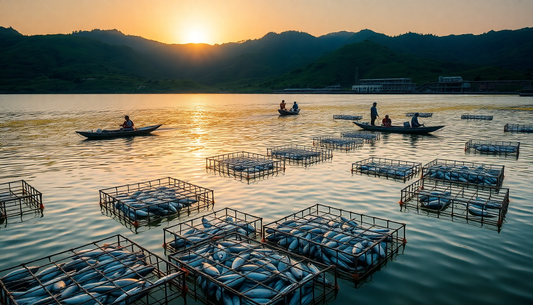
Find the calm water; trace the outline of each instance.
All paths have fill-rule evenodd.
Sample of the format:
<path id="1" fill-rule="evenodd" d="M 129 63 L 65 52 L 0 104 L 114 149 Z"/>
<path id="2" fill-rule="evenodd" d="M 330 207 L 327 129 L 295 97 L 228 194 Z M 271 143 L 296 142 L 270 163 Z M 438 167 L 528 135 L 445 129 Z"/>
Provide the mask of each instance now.
<path id="1" fill-rule="evenodd" d="M 405 223 L 408 243 L 398 256 L 372 275 L 364 284 L 357 288 L 350 282 L 342 281 L 339 293 L 332 304 L 533 304 L 533 213 L 532 208 L 533 134 L 503 133 L 505 122 L 531 124 L 533 120 L 533 98 L 501 96 L 288 95 L 0 95 L 0 183 L 23 179 L 43 193 L 44 217 L 25 217 L 23 221 L 9 221 L 0 225 L 0 270 L 118 233 L 163 256 L 163 227 L 180 221 L 164 222 L 159 227 L 141 228 L 136 233 L 101 213 L 98 203 L 100 189 L 161 178 L 168 176 L 213 189 L 215 193 L 215 209 L 229 207 L 264 218 L 264 224 L 317 203 Z M 412 212 L 401 212 L 398 203 L 401 189 L 410 184 L 375 177 L 352 175 L 350 171 L 352 163 L 372 156 L 427 163 L 437 158 L 505 165 L 504 187 L 510 189 L 511 202 L 501 231 L 443 218 L 439 219 Z M 314 136 L 339 136 L 340 132 L 358 130 L 351 122 L 331 119 L 334 114 L 362 115 L 368 120 L 370 105 L 377 100 L 380 116 L 389 114 L 394 124 L 405 121 L 404 112 L 434 112 L 433 118 L 421 118 L 422 123 L 447 126 L 432 136 L 384 135 L 377 143 L 352 152 L 335 152 L 333 160 L 305 167 L 290 164 L 284 173 L 248 184 L 205 171 L 205 158 L 219 154 L 241 151 L 266 154 L 267 148 L 287 144 L 311 145 Z M 125 114 L 130 115 L 136 126 L 164 124 L 153 136 L 95 141 L 82 140 L 74 131 L 117 127 Z M 521 141 L 521 150 L 519 158 L 464 153 L 464 144 L 468 139 Z M 281 99 L 299 102 L 302 112 L 297 117 L 278 117 L 276 110 Z M 494 115 L 494 121 L 469 121 L 459 119 L 463 113 Z"/>

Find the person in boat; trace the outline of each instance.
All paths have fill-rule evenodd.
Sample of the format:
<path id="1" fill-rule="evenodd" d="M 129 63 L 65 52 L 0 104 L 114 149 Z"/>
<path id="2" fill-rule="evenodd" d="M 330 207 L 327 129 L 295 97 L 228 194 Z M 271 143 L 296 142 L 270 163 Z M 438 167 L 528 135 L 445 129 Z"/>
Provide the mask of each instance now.
<path id="1" fill-rule="evenodd" d="M 375 126 L 375 120 L 379 117 L 376 106 L 377 106 L 377 102 L 374 102 L 372 107 L 371 108 L 371 125 L 374 126 Z"/>
<path id="2" fill-rule="evenodd" d="M 424 126 L 424 124 L 420 124 L 418 120 L 419 114 L 420 113 L 415 113 L 411 120 L 411 127 L 413 128 L 417 128 L 423 126 Z"/>
<path id="3" fill-rule="evenodd" d="M 383 126 L 386 127 L 390 127 L 392 126 L 392 122 L 388 115 L 385 115 L 385 117 L 382 121 Z"/>
<path id="4" fill-rule="evenodd" d="M 294 101 L 294 103 L 291 109 L 289 110 L 292 111 L 298 111 L 298 105 L 296 101 Z"/>
<path id="5" fill-rule="evenodd" d="M 134 130 L 134 125 L 133 121 L 130 120 L 129 116 L 126 115 L 125 118 L 125 120 L 123 124 L 119 125 L 121 127 L 120 130 Z"/>
<path id="6" fill-rule="evenodd" d="M 285 105 L 286 107 L 286 104 L 283 99 L 282 102 L 280 104 L 280 109 L 282 110 L 286 110 Z"/>

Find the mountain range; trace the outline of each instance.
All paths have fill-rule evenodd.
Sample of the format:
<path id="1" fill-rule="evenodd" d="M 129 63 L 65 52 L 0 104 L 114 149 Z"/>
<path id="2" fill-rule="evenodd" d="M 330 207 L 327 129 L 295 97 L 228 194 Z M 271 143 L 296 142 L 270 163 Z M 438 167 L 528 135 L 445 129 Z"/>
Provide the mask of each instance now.
<path id="1" fill-rule="evenodd" d="M 291 31 L 280 33 L 269 33 L 259 39 L 217 45 L 199 44 L 166 44 L 136 36 L 126 35 L 117 30 L 78 31 L 68 34 L 24 36 L 14 29 L 0 27 L 0 93 L 39 93 L 56 92 L 60 93 L 187 92 L 270 92 L 288 87 L 323 87 L 336 84 L 348 89 L 354 82 L 357 69 L 359 78 L 377 78 L 408 77 L 418 84 L 434 81 L 440 76 L 461 76 L 467 80 L 532 79 L 533 67 L 533 27 L 516 30 L 493 31 L 479 35 L 454 35 L 442 37 L 410 33 L 393 37 L 367 30 L 356 32 L 338 32 L 316 37 L 303 32 Z"/>

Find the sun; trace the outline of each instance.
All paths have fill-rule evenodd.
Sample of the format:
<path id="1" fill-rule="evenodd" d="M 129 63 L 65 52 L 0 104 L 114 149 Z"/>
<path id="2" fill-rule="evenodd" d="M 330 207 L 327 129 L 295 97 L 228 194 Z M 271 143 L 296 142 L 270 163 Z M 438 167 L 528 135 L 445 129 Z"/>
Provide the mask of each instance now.
<path id="1" fill-rule="evenodd" d="M 208 37 L 207 33 L 204 29 L 200 28 L 191 28 L 187 30 L 185 37 L 185 43 L 208 43 Z"/>

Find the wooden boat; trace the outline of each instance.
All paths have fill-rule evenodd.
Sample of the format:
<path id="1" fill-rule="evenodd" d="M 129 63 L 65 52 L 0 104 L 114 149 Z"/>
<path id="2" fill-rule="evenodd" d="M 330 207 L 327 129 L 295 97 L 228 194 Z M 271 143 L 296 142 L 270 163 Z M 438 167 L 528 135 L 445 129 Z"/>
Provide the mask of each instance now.
<path id="1" fill-rule="evenodd" d="M 278 111 L 282 116 L 287 115 L 298 115 L 300 111 L 300 109 L 299 109 L 296 111 L 290 111 L 286 110 L 278 109 Z"/>
<path id="2" fill-rule="evenodd" d="M 88 131 L 75 131 L 80 135 L 87 137 L 89 139 L 100 139 L 109 138 L 124 137 L 144 135 L 150 134 L 153 131 L 163 125 L 161 124 L 159 125 L 155 125 L 138 128 L 134 130 L 110 130 Z"/>
<path id="3" fill-rule="evenodd" d="M 354 124 L 363 129 L 371 131 L 375 131 L 395 133 L 412 134 L 426 134 L 435 131 L 444 127 L 444 125 L 440 126 L 432 126 L 412 128 L 413 127 L 395 126 L 388 127 L 380 126 L 373 126 L 368 124 L 364 124 L 353 122 Z"/>

